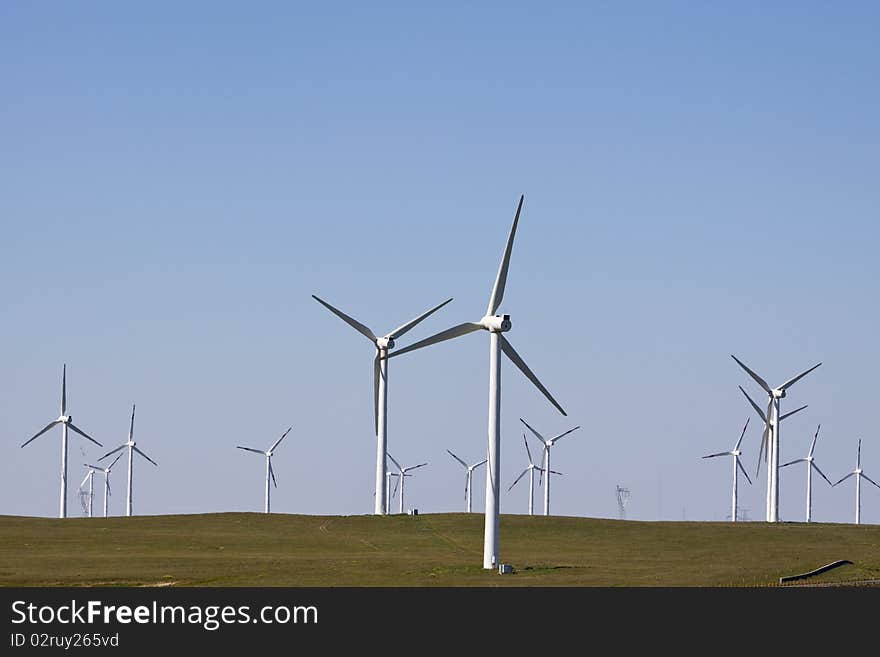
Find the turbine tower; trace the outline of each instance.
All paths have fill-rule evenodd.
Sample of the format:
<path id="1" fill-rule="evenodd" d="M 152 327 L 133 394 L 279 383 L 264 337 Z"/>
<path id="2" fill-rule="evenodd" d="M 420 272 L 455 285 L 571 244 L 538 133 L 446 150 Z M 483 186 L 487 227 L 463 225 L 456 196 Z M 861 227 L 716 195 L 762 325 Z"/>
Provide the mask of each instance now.
<path id="1" fill-rule="evenodd" d="M 488 457 L 484 535 L 483 568 L 488 569 L 498 568 L 499 562 L 499 546 L 498 535 L 500 508 L 501 399 L 501 364 L 500 353 L 503 352 L 564 416 L 565 412 L 526 364 L 503 334 L 511 329 L 510 315 L 495 315 L 502 302 L 515 234 L 524 198 L 521 196 L 498 271 L 485 315 L 476 323 L 463 323 L 390 354 L 389 359 L 407 352 L 480 330 L 488 331 L 490 336 L 489 373 Z"/>
<path id="2" fill-rule="evenodd" d="M 758 471 L 760 467 L 760 452 L 764 452 L 764 458 L 768 462 L 767 483 L 767 499 L 766 522 L 779 522 L 779 489 L 778 485 L 780 421 L 807 407 L 804 406 L 784 415 L 780 415 L 781 401 L 786 395 L 787 389 L 802 378 L 820 366 L 821 362 L 790 379 L 777 388 L 770 388 L 766 381 L 731 354 L 732 358 L 754 379 L 768 395 L 768 406 L 765 414 L 748 396 L 742 388 L 740 388 L 765 423 L 759 455 Z"/>
<path id="3" fill-rule="evenodd" d="M 542 479 L 544 470 L 552 473 L 550 462 L 550 451 L 554 444 L 567 435 L 581 427 L 577 426 L 549 439 L 546 439 L 520 417 L 521 422 L 540 440 L 543 445 L 543 450 L 541 472 L 539 479 Z M 548 474 L 547 481 L 544 485 L 544 516 L 550 516 L 550 475 Z M 553 473 L 557 475 L 562 473 Z"/>
<path id="4" fill-rule="evenodd" d="M 836 486 L 850 477 L 856 475 L 856 496 L 855 501 L 856 507 L 855 524 L 860 524 L 860 513 L 861 503 L 860 505 L 861 479 L 863 478 L 880 489 L 880 484 L 878 484 L 868 477 L 862 470 L 860 465 L 861 439 L 859 439 L 858 446 L 857 467 L 841 479 L 834 483 L 833 486 Z"/>
<path id="5" fill-rule="evenodd" d="M 741 454 L 740 447 L 749 423 L 748 418 L 742 430 L 741 435 L 733 450 L 726 452 L 717 453 L 703 456 L 704 459 L 725 456 L 734 456 L 733 473 L 732 498 L 732 507 L 731 516 L 732 522 L 736 522 L 737 518 L 738 498 L 737 499 L 738 479 L 738 470 L 741 470 L 749 483 L 752 483 L 739 458 Z"/>
<path id="6" fill-rule="evenodd" d="M 266 460 L 265 493 L 264 513 L 270 513 L 270 478 L 277 489 L 277 483 L 271 463 L 271 459 L 275 450 L 293 427 L 289 427 L 273 445 L 268 450 L 264 451 L 248 447 L 240 446 L 235 446 L 239 449 L 248 451 L 260 454 L 264 456 Z"/>
<path id="7" fill-rule="evenodd" d="M 83 464 L 87 467 L 103 472 L 104 476 L 104 490 L 103 513 L 103 517 L 108 517 L 108 499 L 110 495 L 110 491 L 109 476 L 112 468 L 122 456 L 122 454 L 118 454 L 116 458 L 112 461 L 110 465 L 104 468 L 105 467 L 87 464 Z"/>
<path id="8" fill-rule="evenodd" d="M 385 456 L 387 449 L 387 416 L 388 350 L 393 348 L 396 340 L 429 316 L 450 302 L 452 298 L 447 300 L 383 336 L 379 338 L 367 327 L 313 294 L 313 298 L 372 342 L 375 347 L 373 386 L 374 398 L 374 428 L 377 438 L 375 481 L 376 493 L 374 499 L 374 514 L 379 515 L 386 513 L 387 501 L 387 467 Z"/>
<path id="9" fill-rule="evenodd" d="M 89 436 L 72 423 L 72 416 L 66 414 L 66 364 L 64 364 L 62 378 L 61 415 L 50 423 L 27 441 L 21 445 L 22 448 L 55 426 L 61 423 L 62 429 L 61 485 L 60 495 L 59 518 L 67 518 L 67 477 L 68 455 L 68 428 L 99 446 L 103 445 Z"/>
<path id="10" fill-rule="evenodd" d="M 142 456 L 155 466 L 159 465 L 137 447 L 133 437 L 133 432 L 135 413 L 135 405 L 133 404 L 128 441 L 117 448 L 106 454 L 97 460 L 101 461 L 116 452 L 127 448 L 128 456 L 127 490 L 126 503 L 126 516 L 132 516 L 132 488 L 133 466 L 133 453 L 136 452 Z"/>
<path id="11" fill-rule="evenodd" d="M 398 469 L 397 480 L 394 491 L 391 495 L 395 495 L 399 484 L 401 495 L 399 502 L 399 513 L 402 514 L 404 513 L 405 478 L 411 476 L 408 472 L 427 465 L 427 462 L 404 468 L 389 454 L 387 456 Z"/>
<path id="12" fill-rule="evenodd" d="M 817 429 L 810 447 L 807 457 L 802 458 L 791 461 L 780 466 L 780 468 L 795 464 L 801 462 L 807 462 L 806 496 L 806 523 L 811 522 L 812 490 L 812 470 L 814 469 L 831 485 L 830 481 L 819 468 L 815 463 L 813 456 L 821 424 Z"/>
<path id="13" fill-rule="evenodd" d="M 449 450 L 447 448 L 447 452 L 466 469 L 466 481 L 465 490 L 466 510 L 467 514 L 472 512 L 472 475 L 474 470 L 487 462 L 487 459 L 484 460 L 469 466 L 460 458 Z"/>
<path id="14" fill-rule="evenodd" d="M 529 473 L 529 494 L 528 515 L 534 515 L 534 475 L 535 469 L 543 473 L 542 467 L 538 466 L 533 463 L 532 456 L 529 449 L 525 433 L 523 437 L 529 464 L 526 468 L 508 488 L 508 493 L 518 483 L 526 473 Z M 562 474 L 553 470 L 552 474 Z"/>

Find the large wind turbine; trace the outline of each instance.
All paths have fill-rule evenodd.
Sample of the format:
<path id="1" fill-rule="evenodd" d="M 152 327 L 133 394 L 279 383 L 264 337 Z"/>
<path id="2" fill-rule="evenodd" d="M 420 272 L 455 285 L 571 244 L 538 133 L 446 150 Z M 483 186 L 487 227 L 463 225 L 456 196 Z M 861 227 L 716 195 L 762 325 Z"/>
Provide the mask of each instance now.
<path id="1" fill-rule="evenodd" d="M 273 445 L 268 450 L 264 451 L 248 447 L 241 446 L 237 446 L 238 449 L 249 451 L 263 455 L 266 460 L 265 493 L 264 513 L 270 513 L 270 477 L 277 489 L 277 484 L 271 462 L 274 451 L 290 431 L 293 427 L 289 427 Z"/>
<path id="2" fill-rule="evenodd" d="M 490 570 L 499 566 L 499 549 L 498 536 L 500 504 L 501 398 L 501 366 L 500 351 L 504 353 L 564 416 L 565 412 L 526 364 L 502 333 L 509 331 L 512 326 L 509 315 L 495 315 L 502 301 L 515 234 L 524 198 L 521 195 L 485 315 L 477 323 L 463 323 L 390 354 L 389 358 L 398 356 L 404 353 L 480 330 L 488 330 L 490 337 L 489 371 L 488 459 L 484 537 L 483 567 Z"/>
<path id="3" fill-rule="evenodd" d="M 97 465 L 83 464 L 87 467 L 100 471 L 104 474 L 104 490 L 103 513 L 104 518 L 108 517 L 108 500 L 110 493 L 109 477 L 111 470 L 116 463 L 122 456 L 122 454 L 118 454 L 116 458 L 112 461 L 110 465 L 106 467 L 96 466 Z"/>
<path id="4" fill-rule="evenodd" d="M 98 459 L 100 461 L 116 452 L 127 448 L 128 456 L 127 490 L 126 503 L 126 516 L 132 516 L 132 485 L 133 463 L 133 452 L 137 452 L 155 466 L 159 465 L 137 447 L 133 437 L 133 432 L 135 413 L 135 405 L 133 404 L 128 441 Z"/>
<path id="5" fill-rule="evenodd" d="M 88 481 L 88 497 L 87 518 L 93 518 L 93 500 L 94 496 L 93 479 L 96 470 L 88 465 L 89 470 L 80 485 L 80 490 Z"/>
<path id="6" fill-rule="evenodd" d="M 861 480 L 863 478 L 880 489 L 880 484 L 878 484 L 868 477 L 862 470 L 860 464 L 861 440 L 860 438 L 858 445 L 857 468 L 833 484 L 834 487 L 855 474 L 856 478 L 856 496 L 855 500 L 856 506 L 856 518 L 855 523 L 860 525 L 860 510 L 861 506 L 860 502 Z"/>
<path id="7" fill-rule="evenodd" d="M 731 514 L 732 522 L 736 522 L 737 516 L 738 500 L 737 496 L 738 484 L 738 470 L 741 470 L 749 483 L 752 483 L 739 458 L 741 454 L 740 447 L 749 423 L 749 419 L 747 419 L 740 436 L 733 450 L 727 452 L 715 453 L 701 457 L 705 459 L 723 456 L 734 456 L 733 473 L 732 500 L 732 510 Z"/>
<path id="8" fill-rule="evenodd" d="M 385 456 L 388 449 L 387 442 L 387 414 L 388 350 L 393 348 L 396 340 L 429 316 L 450 302 L 451 298 L 383 336 L 379 338 L 366 326 L 316 296 L 312 297 L 372 342 L 377 350 L 374 360 L 374 419 L 377 442 L 375 483 L 374 514 L 384 514 L 387 506 L 387 488 L 386 473 L 387 467 Z"/>
<path id="9" fill-rule="evenodd" d="M 815 463 L 813 455 L 815 448 L 821 425 L 818 425 L 807 456 L 791 461 L 780 466 L 780 468 L 795 464 L 801 462 L 807 462 L 806 497 L 806 523 L 811 522 L 812 478 L 812 470 L 814 469 L 831 485 L 830 481 L 819 468 Z"/>
<path id="10" fill-rule="evenodd" d="M 396 493 L 399 484 L 401 495 L 399 501 L 399 513 L 404 513 L 404 504 L 405 478 L 411 476 L 408 472 L 427 465 L 427 462 L 404 468 L 389 454 L 387 454 L 388 457 L 398 469 L 397 478 L 394 491 L 392 495 Z"/>
<path id="11" fill-rule="evenodd" d="M 550 467 L 550 451 L 554 444 L 567 435 L 580 428 L 579 425 L 549 439 L 546 439 L 520 417 L 521 422 L 540 440 L 543 445 L 543 450 L 541 471 L 541 479 L 543 476 L 543 469 L 548 472 L 547 480 L 544 484 L 544 516 L 550 516 L 550 473 L 553 473 Z"/>
<path id="12" fill-rule="evenodd" d="M 525 434 L 523 434 L 524 442 L 529 464 L 526 468 L 516 479 L 507 490 L 510 491 L 522 478 L 527 473 L 529 473 L 529 494 L 528 515 L 534 515 L 534 473 L 536 470 L 543 473 L 543 469 L 539 466 L 533 463 L 532 456 L 530 452 Z M 563 474 L 551 470 L 551 474 Z"/>
<path id="13" fill-rule="evenodd" d="M 67 518 L 67 476 L 68 454 L 68 428 L 98 445 L 103 446 L 99 442 L 89 436 L 72 423 L 72 416 L 66 414 L 66 364 L 64 364 L 62 378 L 61 415 L 31 438 L 21 445 L 22 448 L 55 426 L 61 424 L 62 430 L 61 488 L 60 495 L 59 518 Z"/>
<path id="14" fill-rule="evenodd" d="M 820 366 L 821 362 L 790 379 L 777 388 L 770 388 L 766 381 L 731 354 L 732 358 L 755 380 L 768 395 L 768 406 L 765 414 L 751 399 L 740 386 L 742 392 L 765 422 L 765 427 L 759 452 L 758 470 L 760 466 L 760 452 L 764 452 L 764 458 L 768 462 L 767 475 L 768 479 L 766 513 L 766 522 L 777 522 L 779 518 L 778 472 L 779 468 L 779 441 L 780 429 L 779 425 L 781 421 L 806 407 L 802 407 L 784 415 L 780 415 L 781 399 L 785 397 L 787 389 L 799 380 Z"/>
<path id="15" fill-rule="evenodd" d="M 472 465 L 469 465 L 456 455 L 447 449 L 447 452 L 466 469 L 466 481 L 465 490 L 466 510 L 467 514 L 472 512 L 472 475 L 474 470 L 487 462 L 487 458 L 481 461 Z"/>

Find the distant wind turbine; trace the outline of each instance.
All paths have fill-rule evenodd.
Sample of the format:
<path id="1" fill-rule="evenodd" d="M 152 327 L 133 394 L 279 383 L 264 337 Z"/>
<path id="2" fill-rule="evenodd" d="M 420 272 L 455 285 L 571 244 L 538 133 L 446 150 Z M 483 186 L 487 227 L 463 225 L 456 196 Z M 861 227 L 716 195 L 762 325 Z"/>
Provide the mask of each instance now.
<path id="1" fill-rule="evenodd" d="M 264 513 L 270 513 L 270 477 L 277 489 L 277 483 L 272 466 L 271 461 L 274 451 L 280 444 L 287 434 L 291 431 L 292 427 L 289 427 L 273 445 L 269 449 L 265 451 L 243 446 L 237 446 L 238 449 L 254 452 L 264 456 L 266 460 L 265 491 L 265 496 Z"/>
<path id="2" fill-rule="evenodd" d="M 456 455 L 447 449 L 446 451 L 458 462 L 466 469 L 466 482 L 465 489 L 466 513 L 472 513 L 472 474 L 475 469 L 487 463 L 487 458 L 481 461 L 472 465 L 469 465 Z"/>
<path id="3" fill-rule="evenodd" d="M 88 482 L 88 495 L 87 518 L 93 518 L 93 500 L 94 496 L 93 481 L 95 471 L 96 470 L 90 467 L 80 485 L 80 490 Z"/>
<path id="4" fill-rule="evenodd" d="M 547 480 L 544 484 L 544 516 L 550 516 L 550 474 L 561 474 L 552 472 L 550 464 L 550 451 L 554 444 L 567 435 L 580 428 L 579 425 L 549 439 L 545 438 L 521 418 L 519 419 L 543 444 L 543 450 L 541 470 L 539 481 L 543 478 L 543 473 L 546 469 L 548 473 Z"/>
<path id="5" fill-rule="evenodd" d="M 536 470 L 543 473 L 543 469 L 539 466 L 533 463 L 533 461 L 525 434 L 523 434 L 523 438 L 529 464 L 509 487 L 508 492 L 519 482 L 526 473 L 529 473 L 529 492 L 528 515 L 534 515 L 534 474 Z M 560 472 L 551 471 L 551 474 L 555 474 L 562 475 Z"/>
<path id="6" fill-rule="evenodd" d="M 738 498 L 737 500 L 738 482 L 738 469 L 745 476 L 750 485 L 752 483 L 740 460 L 741 453 L 740 448 L 749 423 L 749 419 L 747 419 L 740 436 L 733 450 L 725 452 L 711 454 L 701 457 L 705 459 L 726 456 L 734 456 L 733 473 L 732 498 L 732 509 L 731 516 L 732 522 L 736 522 L 737 518 Z"/>
<path id="7" fill-rule="evenodd" d="M 132 488 L 133 466 L 133 453 L 136 452 L 155 466 L 159 465 L 137 447 L 133 437 L 133 433 L 135 414 L 135 405 L 133 404 L 128 441 L 98 459 L 100 461 L 108 457 L 114 453 L 127 448 L 128 458 L 127 488 L 126 505 L 126 516 L 132 516 Z"/>
<path id="8" fill-rule="evenodd" d="M 812 492 L 812 470 L 815 469 L 829 485 L 833 486 L 830 481 L 819 468 L 816 464 L 813 456 L 821 425 L 818 425 L 807 456 L 802 458 L 791 461 L 780 466 L 780 468 L 785 467 L 801 462 L 807 462 L 806 497 L 806 523 L 811 522 Z"/>
<path id="9" fill-rule="evenodd" d="M 880 484 L 878 484 L 867 476 L 863 471 L 860 464 L 861 444 L 861 438 L 858 443 L 857 468 L 833 484 L 834 487 L 852 476 L 856 475 L 856 494 L 855 501 L 856 507 L 855 524 L 860 524 L 860 511 L 861 505 L 860 501 L 861 485 L 861 479 L 863 478 L 880 489 Z"/>
<path id="10" fill-rule="evenodd" d="M 87 464 L 83 464 L 87 467 L 100 471 L 104 474 L 104 489 L 103 512 L 103 517 L 108 517 L 108 499 L 111 493 L 109 478 L 111 470 L 116 463 L 122 456 L 121 452 L 111 463 L 109 466 L 105 467 Z"/>
<path id="11" fill-rule="evenodd" d="M 404 468 L 389 454 L 387 456 L 398 469 L 397 480 L 392 496 L 396 493 L 398 485 L 400 488 L 399 509 L 399 513 L 404 514 L 404 507 L 405 478 L 411 476 L 408 472 L 427 465 L 427 462 Z"/>

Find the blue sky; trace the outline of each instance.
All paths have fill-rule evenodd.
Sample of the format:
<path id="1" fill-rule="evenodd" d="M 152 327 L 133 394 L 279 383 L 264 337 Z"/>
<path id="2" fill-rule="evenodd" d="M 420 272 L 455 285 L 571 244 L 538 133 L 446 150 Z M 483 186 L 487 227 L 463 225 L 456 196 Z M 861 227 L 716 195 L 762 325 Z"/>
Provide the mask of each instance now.
<path id="1" fill-rule="evenodd" d="M 630 518 L 721 519 L 728 513 L 729 467 L 698 457 L 732 447 L 749 412 L 736 386 L 759 392 L 728 356 L 733 352 L 774 384 L 821 360 L 824 365 L 793 388 L 786 404 L 811 406 L 782 428 L 782 459 L 800 457 L 821 422 L 817 462 L 833 480 L 854 467 L 856 442 L 862 436 L 864 470 L 880 479 L 880 413 L 873 397 L 878 356 L 877 262 L 880 152 L 879 10 L 874 3 L 738 3 L 723 8 L 694 3 L 455 4 L 429 10 L 403 4 L 179 3 L 62 5 L 6 2 L 0 9 L 0 223 L 1 372 L 0 433 L 4 438 L 0 513 L 54 516 L 57 506 L 58 430 L 22 450 L 17 446 L 57 414 L 61 363 L 68 362 L 70 409 L 77 423 L 110 448 L 124 441 L 131 402 L 138 403 L 137 440 L 162 467 L 138 464 L 135 512 L 171 513 L 261 509 L 261 464 L 233 446 L 268 446 L 289 424 L 295 426 L 274 460 L 279 483 L 272 508 L 295 513 L 367 513 L 372 509 L 371 347 L 310 298 L 314 292 L 382 333 L 451 296 L 456 300 L 407 336 L 402 344 L 483 314 L 518 196 L 526 194 L 503 310 L 513 315 L 512 343 L 570 413 L 562 419 L 510 364 L 504 366 L 502 480 L 510 483 L 525 465 L 519 416 L 548 434 L 581 425 L 555 452 L 554 514 L 615 517 L 615 485 L 631 488 Z M 424 512 L 462 509 L 463 474 L 444 449 L 476 462 L 485 452 L 488 341 L 481 333 L 392 361 L 389 444 L 398 461 L 430 463 L 407 484 L 409 502 Z M 814 490 L 814 517 L 835 523 L 852 520 L 854 492 L 848 484 Z M 782 517 L 799 520 L 803 513 L 803 471 L 782 477 Z M 764 478 L 741 494 L 751 518 L 762 517 Z M 880 522 L 880 489 L 863 489 L 863 522 Z M 761 428 L 754 417 L 743 446 L 753 474 Z M 525 511 L 525 487 L 503 497 L 502 512 Z M 71 464 L 99 456 L 98 451 L 72 440 Z M 84 471 L 71 466 L 71 510 Z M 121 513 L 123 470 L 110 508 Z M 481 473 L 474 508 L 484 504 Z"/>

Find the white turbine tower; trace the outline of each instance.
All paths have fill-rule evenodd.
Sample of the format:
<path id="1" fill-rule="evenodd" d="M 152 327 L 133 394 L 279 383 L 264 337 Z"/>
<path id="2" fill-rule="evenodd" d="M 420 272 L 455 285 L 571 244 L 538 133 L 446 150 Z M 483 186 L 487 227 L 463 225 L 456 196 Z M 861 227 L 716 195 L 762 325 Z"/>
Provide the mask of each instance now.
<path id="1" fill-rule="evenodd" d="M 778 482 L 780 421 L 807 407 L 802 407 L 784 415 L 780 415 L 781 399 L 785 397 L 787 389 L 799 380 L 820 366 L 821 362 L 787 381 L 777 388 L 770 388 L 766 381 L 731 354 L 732 358 L 755 380 L 768 395 L 768 404 L 766 414 L 749 398 L 745 391 L 741 389 L 765 423 L 759 455 L 758 470 L 760 466 L 760 452 L 764 452 L 764 457 L 768 464 L 768 475 L 766 522 L 777 522 L 779 518 L 779 489 Z"/>
<path id="2" fill-rule="evenodd" d="M 92 519 L 93 515 L 93 500 L 94 496 L 93 479 L 96 470 L 88 466 L 89 470 L 80 484 L 80 490 L 88 481 L 88 490 L 87 497 L 88 495 L 87 517 Z"/>
<path id="3" fill-rule="evenodd" d="M 493 569 L 499 566 L 499 546 L 498 535 L 500 508 L 501 395 L 501 366 L 500 351 L 504 353 L 564 416 L 565 412 L 526 364 L 503 334 L 511 329 L 510 315 L 495 315 L 501 304 L 505 288 L 511 254 L 516 230 L 524 198 L 521 195 L 485 315 L 477 323 L 463 323 L 390 354 L 389 358 L 398 356 L 404 353 L 480 330 L 488 330 L 490 337 L 489 371 L 488 458 L 484 536 L 483 568 Z"/>
<path id="4" fill-rule="evenodd" d="M 60 494 L 59 518 L 67 518 L 67 477 L 68 455 L 68 428 L 99 446 L 103 445 L 89 436 L 72 423 L 72 416 L 66 414 L 66 364 L 64 364 L 62 378 L 61 415 L 20 446 L 22 448 L 55 426 L 61 423 L 62 429 L 61 487 Z"/>
<path id="5" fill-rule="evenodd" d="M 523 434 L 524 442 L 529 464 L 526 468 L 515 480 L 508 489 L 508 492 L 519 482 L 526 473 L 529 473 L 529 494 L 528 515 L 534 515 L 534 473 L 536 470 L 543 473 L 543 469 L 539 466 L 533 463 L 532 456 L 530 452 L 525 434 Z M 551 470 L 551 474 L 557 474 L 561 475 L 562 473 Z"/>
<path id="6" fill-rule="evenodd" d="M 407 474 L 411 471 L 424 466 L 427 465 L 427 462 L 404 468 L 389 454 L 386 454 L 398 470 L 397 476 L 397 480 L 392 496 L 395 495 L 399 485 L 401 495 L 399 501 L 399 513 L 402 514 L 404 513 L 405 478 L 414 475 Z"/>
<path id="7" fill-rule="evenodd" d="M 830 481 L 819 468 L 815 463 L 813 456 L 819 432 L 821 425 L 819 425 L 812 441 L 807 457 L 802 458 L 791 461 L 780 466 L 780 468 L 795 464 L 801 462 L 807 462 L 806 497 L 806 523 L 811 522 L 812 492 L 812 470 L 814 469 L 831 485 Z"/>
<path id="8" fill-rule="evenodd" d="M 862 471 L 860 463 L 861 444 L 861 440 L 860 438 L 858 445 L 857 468 L 833 484 L 834 487 L 852 476 L 856 475 L 856 495 L 855 499 L 856 507 L 856 516 L 855 524 L 860 524 L 860 511 L 861 505 L 860 501 L 861 485 L 861 479 L 863 478 L 880 489 L 880 484 L 878 484 L 871 479 Z"/>
<path id="9" fill-rule="evenodd" d="M 87 464 L 83 464 L 87 467 L 100 471 L 104 474 L 104 489 L 103 512 L 103 517 L 108 517 L 108 499 L 110 495 L 110 491 L 109 476 L 112 468 L 115 464 L 122 456 L 120 453 L 111 463 L 109 466 L 105 467 Z"/>
<path id="10" fill-rule="evenodd" d="M 738 499 L 737 495 L 738 491 L 738 470 L 742 471 L 748 482 L 752 483 L 740 460 L 741 453 L 740 447 L 749 423 L 749 419 L 747 419 L 740 436 L 733 450 L 725 452 L 711 454 L 702 457 L 703 459 L 712 458 L 723 456 L 734 456 L 733 473 L 732 498 L 732 512 L 731 514 L 732 522 L 736 522 L 737 517 Z"/>
<path id="11" fill-rule="evenodd" d="M 543 445 L 543 450 L 541 470 L 539 481 L 543 478 L 543 470 L 548 471 L 547 482 L 544 483 L 544 516 L 550 516 L 550 473 L 552 473 L 550 462 L 550 451 L 554 444 L 567 435 L 580 428 L 579 425 L 549 439 L 546 439 L 520 417 L 521 422 L 540 440 Z"/>
<path id="12" fill-rule="evenodd" d="M 447 452 L 466 469 L 466 483 L 465 488 L 466 512 L 471 514 L 472 510 L 472 475 L 474 470 L 487 462 L 487 459 L 471 465 L 469 465 L 456 455 L 447 449 Z"/>
<path id="13" fill-rule="evenodd" d="M 265 451 L 243 446 L 235 446 L 239 449 L 256 453 L 264 456 L 266 460 L 265 489 L 265 494 L 264 513 L 270 513 L 270 477 L 277 489 L 277 484 L 271 462 L 274 451 L 290 431 L 293 427 L 289 427 L 273 445 L 269 449 Z"/>
<path id="14" fill-rule="evenodd" d="M 384 514 L 387 506 L 387 467 L 385 456 L 387 449 L 387 416 L 388 350 L 393 348 L 396 340 L 429 316 L 450 302 L 451 298 L 383 336 L 379 338 L 366 326 L 314 295 L 312 297 L 372 342 L 377 350 L 374 360 L 374 430 L 377 436 L 377 443 L 375 481 L 376 492 L 374 500 L 374 514 Z"/>
<path id="15" fill-rule="evenodd" d="M 133 404 L 128 441 L 98 459 L 100 461 L 116 452 L 127 448 L 128 456 L 127 490 L 126 503 L 126 516 L 132 516 L 132 487 L 133 465 L 133 452 L 137 452 L 155 466 L 159 465 L 137 447 L 133 437 L 133 433 L 135 413 L 135 405 Z"/>

